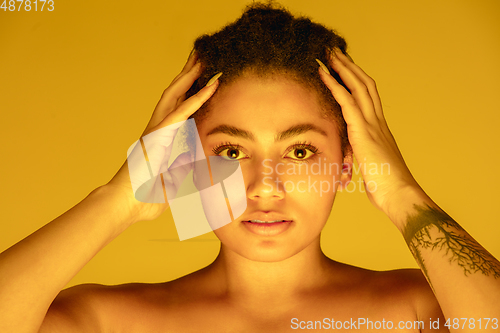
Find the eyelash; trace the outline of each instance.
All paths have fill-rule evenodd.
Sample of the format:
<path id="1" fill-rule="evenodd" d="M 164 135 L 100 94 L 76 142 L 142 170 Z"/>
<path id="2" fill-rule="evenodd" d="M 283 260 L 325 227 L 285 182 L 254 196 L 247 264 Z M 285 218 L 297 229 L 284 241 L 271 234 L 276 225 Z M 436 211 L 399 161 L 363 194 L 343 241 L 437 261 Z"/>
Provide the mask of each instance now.
<path id="1" fill-rule="evenodd" d="M 301 163 L 303 162 L 308 163 L 313 156 L 323 153 L 318 151 L 320 150 L 309 142 L 297 142 L 290 146 L 286 153 L 287 155 L 291 151 L 298 149 L 306 149 L 312 152 L 314 155 L 306 159 L 293 159 L 293 160 Z M 221 152 L 226 149 L 231 149 L 242 150 L 242 147 L 240 145 L 229 142 L 225 142 L 218 145 L 212 149 L 213 153 L 220 156 Z"/>

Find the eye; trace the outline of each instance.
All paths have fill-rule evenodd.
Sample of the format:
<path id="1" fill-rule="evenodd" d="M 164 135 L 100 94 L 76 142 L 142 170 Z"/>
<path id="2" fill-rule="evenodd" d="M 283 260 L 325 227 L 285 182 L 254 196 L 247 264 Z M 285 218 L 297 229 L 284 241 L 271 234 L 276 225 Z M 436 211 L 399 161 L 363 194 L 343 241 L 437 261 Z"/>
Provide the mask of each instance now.
<path id="1" fill-rule="evenodd" d="M 313 156 L 317 154 L 321 154 L 316 147 L 309 143 L 305 142 L 299 142 L 290 147 L 289 151 L 288 151 L 286 156 L 295 160 L 300 161 L 308 162 L 309 159 Z M 287 155 L 291 153 L 292 157 Z"/>
<path id="2" fill-rule="evenodd" d="M 241 159 L 242 155 L 247 155 L 241 151 L 241 146 L 232 144 L 233 143 L 226 142 L 226 143 L 219 145 L 212 149 L 213 153 L 226 159 L 231 160 L 236 160 Z"/>
<path id="3" fill-rule="evenodd" d="M 305 142 L 299 142 L 289 147 L 286 156 L 296 161 L 303 162 L 307 162 L 312 156 L 321 154 L 315 146 L 309 143 Z M 214 147 L 212 150 L 214 154 L 222 157 L 228 160 L 237 160 L 249 157 L 243 152 L 241 146 L 237 144 L 233 144 L 229 142 L 227 142 Z M 291 156 L 287 156 L 290 154 Z"/>

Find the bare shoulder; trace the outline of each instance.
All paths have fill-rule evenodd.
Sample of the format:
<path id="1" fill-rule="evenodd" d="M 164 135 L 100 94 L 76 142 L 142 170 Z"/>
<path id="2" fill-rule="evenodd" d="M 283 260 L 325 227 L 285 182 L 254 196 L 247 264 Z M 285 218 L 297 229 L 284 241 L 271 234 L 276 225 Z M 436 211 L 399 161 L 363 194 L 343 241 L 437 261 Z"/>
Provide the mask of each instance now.
<path id="1" fill-rule="evenodd" d="M 387 271 L 376 272 L 378 276 L 375 282 L 385 290 L 402 295 L 412 303 L 417 313 L 430 312 L 441 314 L 441 310 L 438 302 L 429 284 L 422 273 L 419 269 L 399 269 Z"/>
<path id="2" fill-rule="evenodd" d="M 414 308 L 416 320 L 426 323 L 422 332 L 450 332 L 444 325 L 446 321 L 436 297 L 431 287 L 420 269 L 401 269 L 396 270 L 383 272 L 382 277 L 386 283 L 394 285 L 397 291 L 406 296 Z M 433 327 L 429 326 L 432 321 Z"/>
<path id="3" fill-rule="evenodd" d="M 142 322 L 145 316 L 151 316 L 155 310 L 158 311 L 161 304 L 161 299 L 167 298 L 165 294 L 167 288 L 162 284 L 131 283 L 127 284 L 109 286 L 98 284 L 82 284 L 61 291 L 49 308 L 41 328 L 40 333 L 53 332 L 95 332 L 115 330 L 120 327 L 129 327 L 135 322 Z"/>
<path id="4" fill-rule="evenodd" d="M 404 311 L 409 314 L 414 313 L 421 314 L 425 312 L 429 312 L 437 314 L 442 314 L 436 298 L 429 284 L 422 273 L 419 269 L 402 269 L 383 271 L 376 271 L 358 267 L 342 263 L 332 262 L 332 277 L 335 279 L 333 285 L 338 286 L 337 295 L 340 289 L 345 296 L 344 299 L 362 299 L 371 304 L 377 303 L 380 306 L 396 306 L 399 312 Z M 340 280 L 336 277 L 342 277 Z"/>
<path id="5" fill-rule="evenodd" d="M 444 322 L 444 317 L 439 304 L 429 284 L 422 273 L 419 269 L 401 269 L 385 271 L 375 271 L 351 266 L 352 275 L 363 287 L 367 293 L 382 303 L 385 300 L 397 305 L 401 309 L 408 309 L 413 315 L 415 319 L 427 323 L 431 320 L 434 321 L 439 318 L 439 322 Z"/>
<path id="6" fill-rule="evenodd" d="M 401 269 L 382 271 L 377 271 L 359 267 L 337 262 L 334 262 L 332 273 L 340 272 L 344 280 L 358 287 L 364 287 L 374 292 L 397 294 L 403 294 L 409 296 L 423 292 L 434 295 L 422 272 L 418 269 Z"/>
<path id="7" fill-rule="evenodd" d="M 78 285 L 61 291 L 49 308 L 41 328 L 40 333 L 75 332 L 144 332 L 164 332 L 166 327 L 170 327 L 175 318 L 179 317 L 179 313 L 186 310 L 185 306 L 195 304 L 203 303 L 213 298 L 213 291 L 208 286 L 207 279 L 203 278 L 205 269 L 202 269 L 168 282 L 158 283 L 132 283 L 117 285 L 87 284 Z"/>

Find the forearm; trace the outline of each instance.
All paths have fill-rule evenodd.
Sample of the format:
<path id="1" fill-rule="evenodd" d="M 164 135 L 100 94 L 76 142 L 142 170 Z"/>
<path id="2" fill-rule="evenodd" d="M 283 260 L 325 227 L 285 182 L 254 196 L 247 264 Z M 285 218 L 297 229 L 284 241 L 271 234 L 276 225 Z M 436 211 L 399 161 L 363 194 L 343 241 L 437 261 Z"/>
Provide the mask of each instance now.
<path id="1" fill-rule="evenodd" d="M 37 332 L 51 303 L 57 295 L 87 262 L 107 244 L 121 233 L 132 223 L 130 211 L 130 207 L 121 207 L 123 202 L 115 191 L 104 186 L 95 190 L 79 203 L 68 211 L 10 248 L 0 254 L 0 332 Z"/>
<path id="2" fill-rule="evenodd" d="M 482 318 L 497 318 L 500 322 L 500 263 L 467 233 L 464 229 L 442 210 L 422 191 L 415 190 L 408 193 L 402 200 L 399 211 L 395 210 L 391 217 L 402 233 L 412 253 L 432 287 L 444 314 L 446 318 L 468 318 L 476 321 Z M 481 330 L 484 331 L 485 319 Z M 468 322 L 464 329 L 468 329 Z M 459 325 L 462 329 L 462 320 Z M 489 328 L 492 328 L 491 322 Z"/>

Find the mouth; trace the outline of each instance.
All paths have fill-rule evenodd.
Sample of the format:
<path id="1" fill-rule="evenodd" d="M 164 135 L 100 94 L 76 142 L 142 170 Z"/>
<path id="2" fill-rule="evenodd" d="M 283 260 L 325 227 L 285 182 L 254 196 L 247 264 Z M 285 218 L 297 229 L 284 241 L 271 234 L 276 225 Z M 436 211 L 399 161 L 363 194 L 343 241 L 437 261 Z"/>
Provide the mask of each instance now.
<path id="1" fill-rule="evenodd" d="M 247 220 L 249 221 L 245 221 L 243 222 L 257 223 L 261 224 L 265 223 L 264 224 L 274 223 L 289 222 L 293 222 L 290 220 L 281 220 L 269 221 L 253 220 Z"/>
<path id="2" fill-rule="evenodd" d="M 293 220 L 276 220 L 272 221 L 252 220 L 248 220 L 246 221 L 242 221 L 245 226 L 247 230 L 255 234 L 265 236 L 275 236 L 280 234 L 284 232 L 290 228 L 293 224 Z"/>

